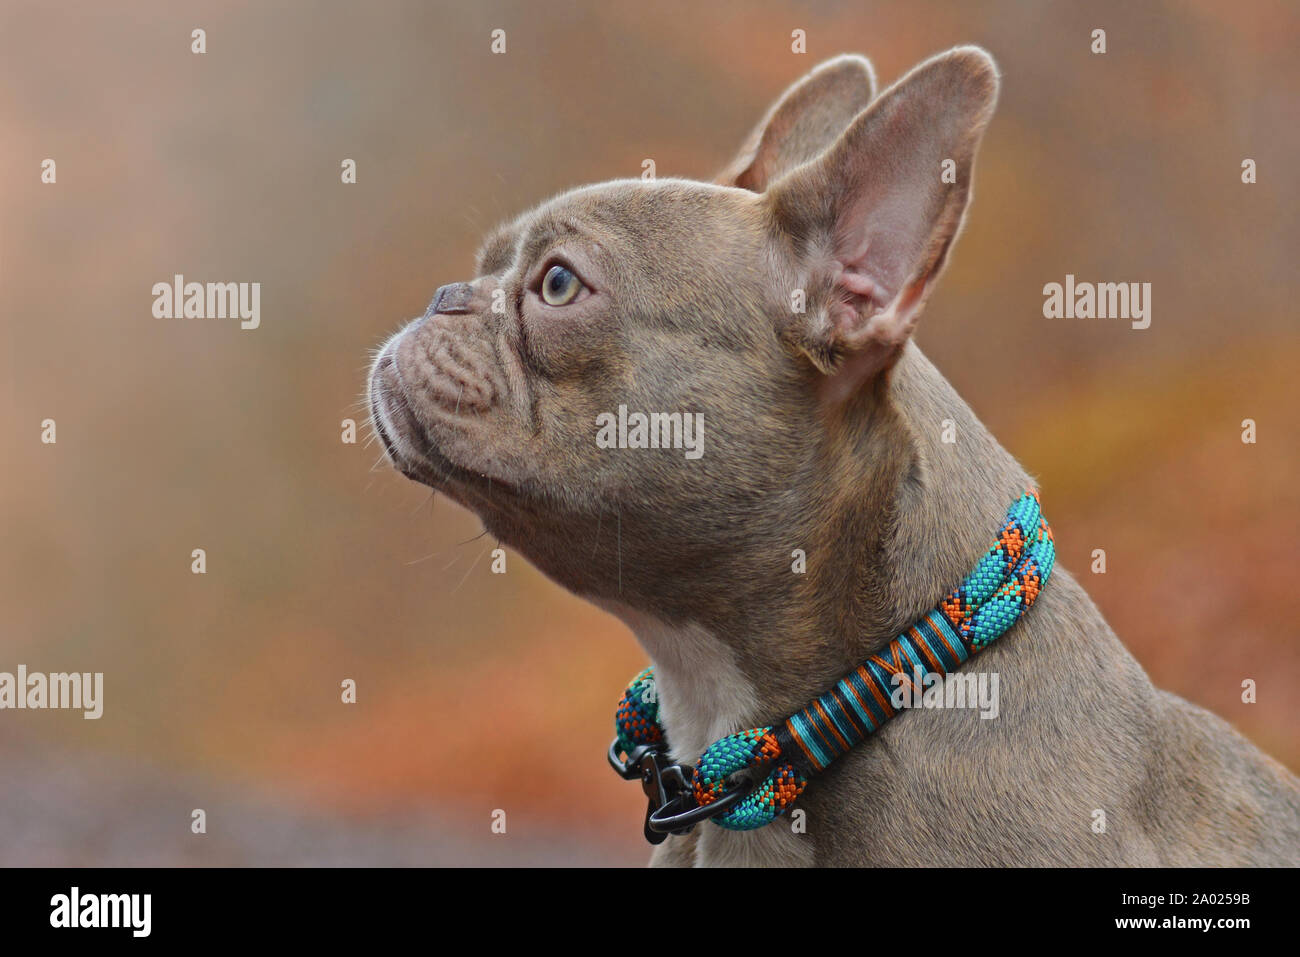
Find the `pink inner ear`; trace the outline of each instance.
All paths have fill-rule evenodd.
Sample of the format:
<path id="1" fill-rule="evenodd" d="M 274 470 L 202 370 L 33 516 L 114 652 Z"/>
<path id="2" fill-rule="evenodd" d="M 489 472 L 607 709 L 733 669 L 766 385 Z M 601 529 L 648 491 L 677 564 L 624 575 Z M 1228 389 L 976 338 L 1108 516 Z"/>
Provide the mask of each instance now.
<path id="1" fill-rule="evenodd" d="M 877 295 L 888 295 L 884 288 L 859 274 L 843 273 L 837 280 L 837 286 L 862 299 L 854 301 L 839 299 L 831 302 L 827 311 L 838 346 L 850 351 L 861 350 L 873 347 L 888 357 L 904 344 L 913 331 L 928 285 L 924 278 L 909 283 L 897 296 L 887 302 L 879 302 L 871 298 L 873 290 Z M 853 363 L 854 368 L 862 369 L 871 365 L 869 360 L 865 363 Z"/>
<path id="2" fill-rule="evenodd" d="M 858 262 L 837 264 L 834 280 L 835 293 L 828 304 L 827 311 L 834 337 L 841 346 L 853 348 L 861 345 L 871 317 L 884 305 L 887 292 L 878 282 L 861 270 L 865 252 Z"/>
<path id="3" fill-rule="evenodd" d="M 860 273 L 844 270 L 837 278 L 839 285 L 850 292 L 874 301 L 877 297 L 878 286 L 871 278 Z"/>
<path id="4" fill-rule="evenodd" d="M 916 288 L 903 288 L 910 270 L 914 269 L 923 249 L 925 236 L 921 228 L 929 221 L 922 202 L 926 195 L 925 185 L 904 180 L 895 190 L 881 195 L 868 188 L 862 191 L 862 199 L 850 206 L 837 223 L 835 289 L 839 293 L 828 309 L 839 345 L 852 351 L 873 342 L 891 352 L 901 345 L 914 325 L 925 281 L 914 283 Z"/>
<path id="5" fill-rule="evenodd" d="M 997 72 L 986 52 L 962 47 L 925 62 L 874 101 L 819 158 L 793 170 L 769 189 L 775 212 L 792 234 L 812 240 L 804 247 L 817 289 L 826 291 L 821 311 L 807 320 L 803 332 L 816 365 L 825 371 L 828 357 L 839 360 L 826 382 L 825 396 L 847 396 L 868 377 L 889 366 L 906 343 L 961 220 L 968 198 L 972 158 L 997 96 Z M 951 183 L 941 179 L 944 159 L 955 159 L 960 175 Z"/>
<path id="6" fill-rule="evenodd" d="M 831 304 L 829 315 L 842 343 L 849 351 L 839 367 L 823 379 L 819 390 L 821 400 L 828 405 L 838 405 L 860 391 L 866 382 L 890 366 L 904 346 L 914 327 L 929 284 L 922 279 L 908 284 L 884 309 L 864 317 L 864 312 L 853 304 L 841 301 Z M 860 285 L 874 285 L 870 280 L 857 274 L 844 273 L 855 276 Z M 851 288 L 841 280 L 840 285 Z"/>

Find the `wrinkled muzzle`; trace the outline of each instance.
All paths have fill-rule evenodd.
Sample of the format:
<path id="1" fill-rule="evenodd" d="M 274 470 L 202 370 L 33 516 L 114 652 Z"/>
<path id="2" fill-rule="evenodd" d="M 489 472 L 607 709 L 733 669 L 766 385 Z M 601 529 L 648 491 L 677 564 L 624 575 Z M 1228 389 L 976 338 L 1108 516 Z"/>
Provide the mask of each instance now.
<path id="1" fill-rule="evenodd" d="M 369 403 L 373 425 L 393 463 L 410 478 L 439 487 L 459 470 L 486 477 L 497 472 L 501 442 L 528 407 L 528 387 L 501 318 L 491 312 L 489 294 L 482 284 L 458 283 L 440 287 L 424 316 L 411 322 L 382 347 L 372 366 L 369 384 Z"/>

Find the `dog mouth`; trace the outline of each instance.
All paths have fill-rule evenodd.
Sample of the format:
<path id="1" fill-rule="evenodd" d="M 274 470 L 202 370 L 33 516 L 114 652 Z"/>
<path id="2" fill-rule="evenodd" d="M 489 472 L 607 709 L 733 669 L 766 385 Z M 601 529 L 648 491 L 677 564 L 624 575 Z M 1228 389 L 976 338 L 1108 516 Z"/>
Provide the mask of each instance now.
<path id="1" fill-rule="evenodd" d="M 381 410 L 380 390 L 372 386 L 369 397 L 371 425 L 374 431 L 380 440 L 387 457 L 391 463 L 405 474 L 406 463 L 404 458 L 398 449 Z"/>
<path id="2" fill-rule="evenodd" d="M 437 487 L 440 482 L 431 481 L 431 473 L 435 474 L 456 467 L 435 450 L 410 408 L 394 355 L 387 347 L 377 360 L 371 377 L 370 396 L 370 413 L 373 427 L 383 445 L 388 458 L 401 473 L 413 480 Z"/>
<path id="3" fill-rule="evenodd" d="M 386 347 L 376 361 L 370 380 L 369 401 L 372 428 L 382 444 L 389 460 L 400 473 L 411 480 L 445 493 L 467 505 L 466 500 L 480 484 L 510 492 L 513 484 L 496 476 L 466 468 L 454 462 L 438 449 L 413 411 L 392 349 Z"/>

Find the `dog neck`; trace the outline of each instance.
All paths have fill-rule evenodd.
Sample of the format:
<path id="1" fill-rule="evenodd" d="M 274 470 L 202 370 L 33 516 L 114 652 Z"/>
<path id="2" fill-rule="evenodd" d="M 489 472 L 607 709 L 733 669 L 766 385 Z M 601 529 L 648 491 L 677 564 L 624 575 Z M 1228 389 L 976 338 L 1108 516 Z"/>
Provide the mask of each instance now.
<path id="1" fill-rule="evenodd" d="M 1009 504 L 1029 483 L 1029 479 L 917 347 L 909 345 L 893 370 L 890 383 L 891 428 L 898 434 L 888 465 L 860 463 L 877 474 L 861 487 L 818 493 L 826 507 L 815 528 L 789 531 L 791 538 L 819 543 L 809 551 L 806 575 L 785 571 L 764 600 L 701 610 L 697 618 L 683 619 L 606 601 L 598 602 L 627 623 L 654 662 L 662 718 L 675 759 L 692 763 L 713 740 L 743 728 L 776 723 L 833 685 L 846 671 L 883 646 L 933 606 L 966 575 L 993 536 Z M 757 543 L 757 550 L 789 554 L 791 542 Z"/>

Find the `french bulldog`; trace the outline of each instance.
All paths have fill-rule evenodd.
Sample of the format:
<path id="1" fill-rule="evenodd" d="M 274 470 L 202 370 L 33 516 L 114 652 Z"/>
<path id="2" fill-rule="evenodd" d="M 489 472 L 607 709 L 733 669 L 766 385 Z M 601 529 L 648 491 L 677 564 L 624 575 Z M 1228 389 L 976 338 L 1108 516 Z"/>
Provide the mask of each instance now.
<path id="1" fill-rule="evenodd" d="M 487 529 L 560 584 L 625 621 L 654 662 L 662 722 L 675 760 L 691 764 L 712 741 L 741 729 L 780 723 L 894 638 L 958 584 L 990 543 L 1008 506 L 1032 482 L 910 339 L 964 220 L 978 146 L 993 113 L 1000 79 L 989 54 L 968 45 L 928 59 L 878 96 L 870 62 L 855 55 L 828 60 L 784 93 L 716 181 L 621 179 L 566 192 L 494 231 L 478 253 L 477 278 L 440 287 L 428 311 L 387 342 L 374 359 L 368 390 L 373 426 L 396 469 L 477 513 Z M 1001 702 L 995 721 L 961 708 L 901 714 L 813 780 L 797 804 L 804 816 L 742 833 L 704 824 L 655 848 L 654 865 L 1294 865 L 1300 862 L 1300 781 L 1213 715 L 1153 686 L 1078 583 L 1059 566 L 1033 608 L 973 666 L 1000 676 Z M 697 456 L 676 449 L 676 414 L 700 417 Z M 638 411 L 662 442 L 627 441 L 621 430 Z M 619 415 L 620 440 L 598 442 L 599 424 Z M 940 440 L 945 419 L 959 441 Z"/>

